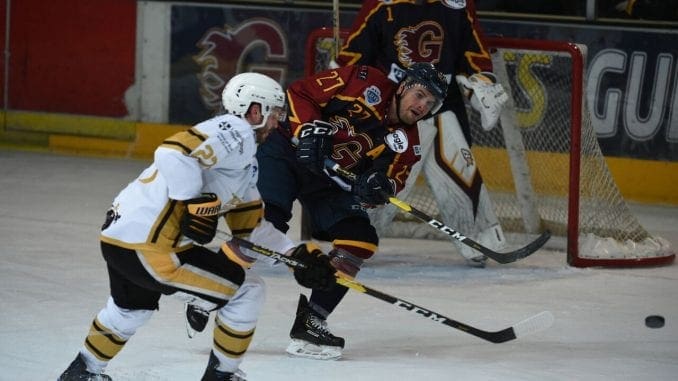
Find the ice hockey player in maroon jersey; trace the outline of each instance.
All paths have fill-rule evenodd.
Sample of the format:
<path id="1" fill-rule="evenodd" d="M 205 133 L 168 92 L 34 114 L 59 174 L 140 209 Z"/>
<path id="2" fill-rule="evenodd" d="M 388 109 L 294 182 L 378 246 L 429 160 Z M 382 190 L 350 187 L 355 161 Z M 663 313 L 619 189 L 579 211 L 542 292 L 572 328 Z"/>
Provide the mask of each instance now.
<path id="1" fill-rule="evenodd" d="M 381 70 L 365 65 L 357 65 L 327 70 L 292 83 L 286 92 L 289 108 L 287 125 L 283 125 L 271 134 L 266 142 L 259 146 L 257 156 L 260 167 L 258 186 L 265 204 L 265 218 L 283 232 L 287 231 L 294 201 L 299 199 L 310 219 L 314 238 L 332 242 L 331 263 L 342 277 L 354 278 L 364 262 L 371 257 L 378 249 L 378 236 L 368 217 L 366 209 L 386 203 L 389 196 L 402 189 L 411 168 L 420 158 L 419 141 L 416 123 L 439 109 L 446 94 L 447 84 L 443 75 L 429 63 L 414 63 L 399 83 L 391 82 Z M 313 290 L 309 299 L 301 294 L 295 321 L 290 334 L 292 341 L 287 350 L 292 355 L 321 359 L 335 359 L 341 356 L 345 339 L 332 335 L 326 324 L 327 317 L 341 301 L 347 291 L 346 287 L 338 285 L 329 290 Z M 353 185 L 324 166 L 326 157 L 359 175 Z"/>
<path id="2" fill-rule="evenodd" d="M 421 136 L 422 162 L 412 170 L 412 177 L 416 177 L 422 169 L 435 197 L 445 223 L 458 229 L 488 247 L 498 250 L 504 244 L 503 233 L 495 215 L 481 177 L 469 147 L 472 142 L 468 118 L 464 102 L 465 98 L 480 115 L 482 126 L 487 131 L 496 125 L 503 104 L 508 97 L 491 73 L 482 71 L 491 68 L 490 56 L 482 44 L 472 1 L 456 0 L 395 0 L 391 1 L 369 0 L 364 2 L 336 60 L 337 65 L 367 64 L 379 67 L 395 82 L 401 81 L 407 67 L 414 62 L 431 62 L 445 75 L 449 84 L 447 96 L 438 114 L 418 123 Z M 455 242 L 462 255 L 474 266 L 484 266 L 485 258 L 482 254 Z M 386 208 L 371 214 L 377 226 L 387 225 L 395 214 L 396 208 Z M 398 197 L 405 200 L 412 187 L 408 187 Z M 465 90 L 463 95 L 457 83 Z"/>

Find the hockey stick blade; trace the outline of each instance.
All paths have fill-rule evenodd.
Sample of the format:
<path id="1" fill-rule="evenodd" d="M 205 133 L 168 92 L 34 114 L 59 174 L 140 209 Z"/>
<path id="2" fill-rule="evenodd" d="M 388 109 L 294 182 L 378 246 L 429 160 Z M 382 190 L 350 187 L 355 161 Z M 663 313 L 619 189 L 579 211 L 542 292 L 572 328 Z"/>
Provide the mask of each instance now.
<path id="1" fill-rule="evenodd" d="M 393 196 L 388 197 L 389 202 L 399 208 L 403 211 L 415 217 L 463 244 L 468 246 L 482 253 L 489 258 L 501 264 L 506 264 L 511 263 L 529 256 L 541 248 L 551 238 L 551 232 L 548 230 L 544 231 L 539 237 L 525 246 L 510 252 L 504 253 L 497 252 L 490 249 L 469 238 L 438 220 L 415 208 L 406 202 Z M 354 173 L 349 171 L 330 159 L 325 159 L 325 166 L 352 182 L 356 181 L 357 177 Z"/>
<path id="2" fill-rule="evenodd" d="M 401 308 L 416 315 L 421 316 L 430 320 L 462 331 L 469 334 L 493 343 L 502 343 L 547 329 L 553 324 L 554 318 L 551 312 L 545 311 L 530 317 L 510 327 L 497 331 L 486 331 L 455 320 L 407 301 L 392 296 L 353 281 L 342 278 L 337 278 L 337 283 L 341 284 L 349 288 L 366 294 Z"/>
<path id="3" fill-rule="evenodd" d="M 549 328 L 553 323 L 554 319 L 552 314 L 547 311 L 537 314 L 510 327 L 497 331 L 485 331 L 450 318 L 433 311 L 396 297 L 390 295 L 364 285 L 354 280 L 338 277 L 335 282 L 355 291 L 371 296 L 434 322 L 448 326 L 493 343 L 501 343 L 509 341 Z M 240 238 L 232 237 L 232 241 L 237 244 L 260 254 L 280 261 L 292 268 L 305 266 L 302 262 Z"/>

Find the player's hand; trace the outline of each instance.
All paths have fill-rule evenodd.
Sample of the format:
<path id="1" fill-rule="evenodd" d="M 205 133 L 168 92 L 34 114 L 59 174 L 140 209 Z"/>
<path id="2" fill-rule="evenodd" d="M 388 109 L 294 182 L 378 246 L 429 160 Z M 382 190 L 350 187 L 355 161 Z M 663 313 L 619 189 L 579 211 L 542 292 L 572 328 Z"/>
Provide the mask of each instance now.
<path id="1" fill-rule="evenodd" d="M 329 257 L 322 252 L 314 243 L 305 243 L 296 247 L 290 256 L 294 259 L 304 264 L 305 268 L 294 268 L 294 277 L 301 286 L 313 289 L 324 290 L 329 290 L 335 283 L 335 269 L 330 264 Z"/>
<path id="2" fill-rule="evenodd" d="M 297 162 L 308 169 L 312 172 L 318 174 L 322 173 L 325 158 L 331 154 L 332 150 L 332 137 L 335 131 L 331 124 L 320 120 L 306 123 L 300 126 L 298 137 L 298 142 L 296 152 Z"/>
<path id="3" fill-rule="evenodd" d="M 180 222 L 180 229 L 182 234 L 188 238 L 200 244 L 205 244 L 210 242 L 215 236 L 218 223 L 219 214 L 221 203 L 218 197 L 212 193 L 205 193 L 202 196 L 184 201 L 186 206 L 186 210 Z"/>
<path id="4" fill-rule="evenodd" d="M 384 174 L 374 169 L 367 171 L 359 176 L 353 186 L 353 193 L 362 203 L 373 205 L 379 205 L 387 203 L 389 198 L 394 195 L 394 189 L 395 189 L 393 181 Z"/>

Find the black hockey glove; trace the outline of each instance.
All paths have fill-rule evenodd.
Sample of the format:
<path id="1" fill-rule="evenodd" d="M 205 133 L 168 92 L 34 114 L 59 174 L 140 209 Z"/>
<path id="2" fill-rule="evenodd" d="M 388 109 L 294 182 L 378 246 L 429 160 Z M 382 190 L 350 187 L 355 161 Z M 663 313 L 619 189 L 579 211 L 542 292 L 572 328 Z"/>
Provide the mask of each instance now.
<path id="1" fill-rule="evenodd" d="M 316 120 L 312 122 L 305 123 L 300 127 L 296 152 L 297 162 L 311 171 L 316 174 L 321 174 L 324 167 L 324 159 L 330 155 L 332 151 L 332 136 L 334 132 L 332 125 L 321 120 Z"/>
<path id="2" fill-rule="evenodd" d="M 291 255 L 292 258 L 304 264 L 306 268 L 294 268 L 294 277 L 301 286 L 313 289 L 324 290 L 328 290 L 332 288 L 335 283 L 335 269 L 330 264 L 328 256 L 323 253 L 315 244 L 307 243 L 296 247 Z"/>
<path id="3" fill-rule="evenodd" d="M 363 203 L 373 205 L 379 205 L 387 203 L 389 198 L 394 195 L 394 184 L 386 175 L 376 170 L 372 169 L 367 171 L 359 176 L 353 186 L 352 191 L 355 196 Z"/>
<path id="4" fill-rule="evenodd" d="M 181 233 L 188 238 L 200 244 L 205 244 L 211 242 L 215 235 L 218 223 L 218 220 L 221 203 L 218 197 L 212 193 L 204 193 L 201 197 L 185 200 L 186 211 L 181 220 L 180 225 Z"/>

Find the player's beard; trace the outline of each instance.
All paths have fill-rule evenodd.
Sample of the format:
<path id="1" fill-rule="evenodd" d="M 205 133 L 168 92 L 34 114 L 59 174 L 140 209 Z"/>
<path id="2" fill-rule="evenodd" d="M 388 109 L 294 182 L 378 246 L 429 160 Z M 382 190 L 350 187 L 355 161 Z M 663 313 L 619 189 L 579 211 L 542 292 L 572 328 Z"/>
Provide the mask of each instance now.
<path id="1" fill-rule="evenodd" d="M 401 108 L 399 114 L 400 112 L 399 118 L 401 122 L 410 125 L 416 124 L 422 117 L 423 116 L 419 113 L 414 112 L 411 108 L 403 109 Z"/>

